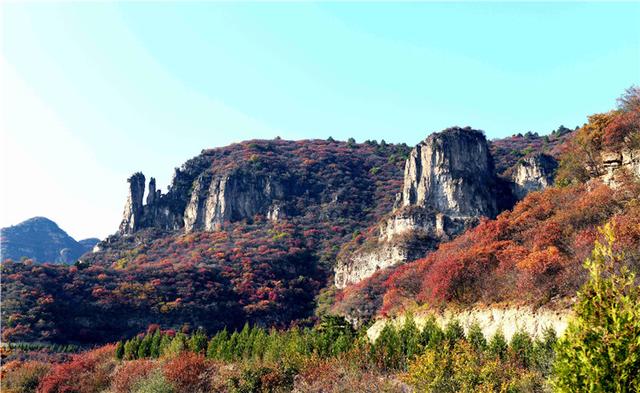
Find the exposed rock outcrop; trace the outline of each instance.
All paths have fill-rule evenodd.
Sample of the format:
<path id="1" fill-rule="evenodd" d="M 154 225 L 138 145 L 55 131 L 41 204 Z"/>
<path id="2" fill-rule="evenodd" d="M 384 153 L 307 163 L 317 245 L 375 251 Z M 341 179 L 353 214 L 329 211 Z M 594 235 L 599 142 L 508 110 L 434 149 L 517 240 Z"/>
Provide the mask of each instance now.
<path id="1" fill-rule="evenodd" d="M 120 235 L 131 234 L 143 228 L 156 228 L 166 230 L 182 230 L 189 232 L 200 230 L 212 231 L 217 230 L 226 222 L 245 220 L 251 221 L 257 215 L 262 215 L 276 221 L 286 216 L 287 208 L 284 200 L 295 193 L 295 187 L 290 177 L 277 178 L 253 173 L 241 167 L 220 173 L 212 173 L 207 170 L 201 170 L 194 175 L 194 170 L 177 169 L 168 192 L 165 196 L 156 187 L 155 179 L 151 177 L 145 206 L 142 202 L 145 189 L 145 176 L 141 173 L 136 173 L 129 178 L 129 191 L 119 232 Z"/>
<path id="2" fill-rule="evenodd" d="M 136 230 L 140 227 L 140 222 L 142 218 L 143 210 L 143 200 L 145 189 L 145 177 L 141 172 L 137 172 L 130 177 L 127 181 L 129 184 L 129 190 L 123 214 L 123 219 L 120 225 L 120 233 L 130 233 Z"/>
<path id="3" fill-rule="evenodd" d="M 625 170 L 635 177 L 640 178 L 640 150 L 625 150 L 615 152 L 605 152 L 601 154 L 602 167 L 601 171 L 603 174 L 601 177 L 602 181 L 607 185 L 615 187 L 617 183 L 616 180 L 616 176 L 623 170 Z"/>
<path id="4" fill-rule="evenodd" d="M 431 135 L 412 150 L 406 162 L 403 188 L 397 198 L 394 210 L 378 227 L 378 237 L 375 244 L 368 244 L 355 252 L 339 259 L 335 269 L 335 284 L 339 289 L 373 275 L 376 270 L 422 257 L 442 241 L 449 240 L 477 223 L 481 216 L 494 217 L 513 200 L 509 187 L 496 176 L 487 141 L 482 132 L 468 128 L 452 128 Z"/>
<path id="5" fill-rule="evenodd" d="M 225 221 L 251 220 L 256 214 L 261 214 L 275 220 L 283 213 L 279 202 L 287 196 L 287 187 L 278 179 L 262 176 L 258 176 L 240 171 L 236 171 L 226 175 L 213 177 L 206 173 L 196 179 L 191 196 L 184 213 L 184 227 L 186 232 L 200 229 L 210 231 L 218 229 Z"/>
<path id="6" fill-rule="evenodd" d="M 546 154 L 540 153 L 523 159 L 514 169 L 512 174 L 513 188 L 513 193 L 518 199 L 522 199 L 529 193 L 533 191 L 538 191 L 553 185 L 554 177 L 558 164 L 554 158 Z"/>
<path id="7" fill-rule="evenodd" d="M 405 166 L 404 184 L 398 207 L 414 206 L 431 208 L 444 214 L 455 217 L 466 216 L 494 216 L 498 209 L 496 199 L 492 194 L 492 187 L 487 183 L 495 183 L 494 167 L 487 142 L 482 132 L 470 129 L 452 128 L 430 136 L 412 150 Z"/>
<path id="8" fill-rule="evenodd" d="M 535 310 L 528 307 L 511 307 L 495 308 L 477 308 L 461 311 L 448 310 L 443 313 L 434 315 L 437 322 L 443 329 L 450 320 L 458 320 L 466 332 L 472 324 L 477 323 L 480 327 L 485 337 L 490 338 L 499 331 L 503 333 L 508 342 L 517 331 L 525 331 L 535 338 L 542 338 L 546 330 L 551 328 L 559 335 L 563 334 L 571 317 L 571 311 L 567 309 L 561 310 L 554 310 L 542 308 Z M 366 331 L 370 341 L 375 341 L 388 321 L 384 319 L 379 319 Z M 416 324 L 421 329 L 431 315 L 416 315 L 414 319 Z M 405 317 L 401 316 L 391 321 L 400 327 L 404 323 Z"/>

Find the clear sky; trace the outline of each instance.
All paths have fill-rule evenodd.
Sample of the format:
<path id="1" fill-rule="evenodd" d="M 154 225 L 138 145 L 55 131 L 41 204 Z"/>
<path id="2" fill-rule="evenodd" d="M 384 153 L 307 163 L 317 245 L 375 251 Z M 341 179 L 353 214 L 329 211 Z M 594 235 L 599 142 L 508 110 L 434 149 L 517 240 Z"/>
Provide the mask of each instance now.
<path id="1" fill-rule="evenodd" d="M 2 227 L 36 215 L 48 216 L 75 237 L 105 236 L 116 231 L 125 200 L 127 175 L 140 170 L 156 178 L 164 191 L 174 168 L 203 149 L 251 138 L 302 138 L 373 139 L 415 144 L 430 133 L 452 125 L 480 127 L 491 139 L 531 130 L 546 134 L 561 124 L 571 127 L 585 123 L 587 114 L 610 109 L 624 89 L 640 81 L 640 3 L 485 3 L 349 3 L 144 3 L 2 4 Z"/>

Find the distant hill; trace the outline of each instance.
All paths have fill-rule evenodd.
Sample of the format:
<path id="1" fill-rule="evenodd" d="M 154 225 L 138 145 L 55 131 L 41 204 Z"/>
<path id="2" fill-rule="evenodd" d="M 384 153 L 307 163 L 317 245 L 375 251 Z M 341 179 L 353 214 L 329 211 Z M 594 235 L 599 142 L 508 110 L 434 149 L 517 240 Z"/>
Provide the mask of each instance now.
<path id="1" fill-rule="evenodd" d="M 44 217 L 34 217 L 16 225 L 1 229 L 0 242 L 2 260 L 10 259 L 18 261 L 25 257 L 40 262 L 65 263 L 72 263 L 83 254 L 90 250 L 100 241 L 96 237 L 77 241 L 70 236 L 54 222 Z"/>

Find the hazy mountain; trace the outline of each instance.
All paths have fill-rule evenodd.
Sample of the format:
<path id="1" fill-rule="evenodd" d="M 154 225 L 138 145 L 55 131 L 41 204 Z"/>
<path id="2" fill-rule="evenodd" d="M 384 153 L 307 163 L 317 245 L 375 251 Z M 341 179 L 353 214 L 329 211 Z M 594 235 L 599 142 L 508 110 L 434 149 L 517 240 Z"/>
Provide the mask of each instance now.
<path id="1" fill-rule="evenodd" d="M 94 238 L 77 241 L 70 236 L 53 221 L 44 217 L 34 217 L 16 225 L 1 229 L 1 252 L 2 260 L 11 259 L 17 262 L 23 258 L 29 258 L 39 262 L 72 263 L 83 254 L 93 248 L 100 239 Z"/>

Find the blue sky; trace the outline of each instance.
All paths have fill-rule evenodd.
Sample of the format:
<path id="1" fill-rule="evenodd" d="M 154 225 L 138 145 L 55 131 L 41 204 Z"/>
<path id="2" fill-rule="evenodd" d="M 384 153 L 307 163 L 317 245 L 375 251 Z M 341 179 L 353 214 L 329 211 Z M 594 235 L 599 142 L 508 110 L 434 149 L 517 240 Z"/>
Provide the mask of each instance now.
<path id="1" fill-rule="evenodd" d="M 277 3 L 140 3 L 30 4 L 3 4 L 2 9 L 2 227 L 38 214 L 53 218 L 74 237 L 103 236 L 116 231 L 126 194 L 126 177 L 137 170 L 156 177 L 164 190 L 175 167 L 204 149 L 246 139 L 282 137 L 287 139 L 328 138 L 382 139 L 414 145 L 431 132 L 453 125 L 468 125 L 485 130 L 490 139 L 530 130 L 545 134 L 561 124 L 571 127 L 585 123 L 587 114 L 609 110 L 626 87 L 640 83 L 640 3 Z"/>

